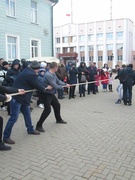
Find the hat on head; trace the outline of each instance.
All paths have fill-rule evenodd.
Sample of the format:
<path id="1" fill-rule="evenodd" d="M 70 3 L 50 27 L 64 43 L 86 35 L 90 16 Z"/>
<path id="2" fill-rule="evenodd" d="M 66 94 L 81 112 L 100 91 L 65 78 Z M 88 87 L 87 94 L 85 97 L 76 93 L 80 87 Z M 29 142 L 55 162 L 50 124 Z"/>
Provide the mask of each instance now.
<path id="1" fill-rule="evenodd" d="M 2 66 L 9 65 L 7 61 L 4 61 L 2 64 Z"/>
<path id="2" fill-rule="evenodd" d="M 30 63 L 30 67 L 35 70 L 38 69 L 40 69 L 40 63 L 39 62 L 35 60 L 36 61 L 33 61 Z"/>
<path id="3" fill-rule="evenodd" d="M 41 68 L 48 66 L 47 65 L 45 62 L 41 62 L 41 66 L 40 64 Z"/>

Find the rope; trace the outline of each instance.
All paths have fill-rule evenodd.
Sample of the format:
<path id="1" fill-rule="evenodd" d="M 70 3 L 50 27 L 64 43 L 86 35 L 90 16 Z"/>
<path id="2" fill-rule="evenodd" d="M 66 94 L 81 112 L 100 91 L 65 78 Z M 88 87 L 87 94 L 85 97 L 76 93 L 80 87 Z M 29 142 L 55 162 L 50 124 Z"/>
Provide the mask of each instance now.
<path id="1" fill-rule="evenodd" d="M 69 86 L 74 86 L 81 85 L 90 84 L 98 82 L 102 82 L 107 80 L 109 79 L 105 79 L 105 80 L 94 81 L 82 83 L 72 84 Z M 31 90 L 26 90 L 25 93 L 39 91 L 35 89 Z M 14 96 L 20 95 L 22 93 L 15 93 L 11 94 L 8 94 L 13 97 Z M 68 86 L 62 86 L 63 88 Z M 46 90 L 48 89 L 46 88 L 45 88 Z"/>

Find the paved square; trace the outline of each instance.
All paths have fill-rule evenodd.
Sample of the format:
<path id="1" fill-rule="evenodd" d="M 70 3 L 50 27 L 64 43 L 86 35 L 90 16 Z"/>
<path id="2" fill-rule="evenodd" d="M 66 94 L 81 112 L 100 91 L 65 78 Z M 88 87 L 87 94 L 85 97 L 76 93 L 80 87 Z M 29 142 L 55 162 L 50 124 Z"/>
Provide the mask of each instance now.
<path id="1" fill-rule="evenodd" d="M 28 135 L 24 123 L 22 113 L 13 129 L 12 135 L 12 139 L 15 140 L 16 144 L 12 146 L 12 150 L 8 152 L 0 152 L 0 180 L 103 180 L 135 180 L 135 112 L 135 96 L 133 96 L 133 104 L 131 107 L 122 105 L 115 105 L 115 101 L 117 100 L 117 96 L 116 87 L 119 81 L 115 81 L 113 90 L 115 92 L 102 92 L 101 87 L 100 88 L 100 92 L 96 95 L 92 94 L 83 98 L 79 97 L 78 92 L 76 99 L 69 100 L 66 95 L 66 99 L 60 101 L 62 108 L 62 118 L 69 123 L 67 125 L 57 124 L 55 122 L 53 111 L 44 124 L 45 132 L 38 136 L 32 135 Z M 35 107 L 32 113 L 32 117 L 34 126 L 38 120 L 42 110 L 35 106 L 35 100 L 32 106 Z M 8 117 L 5 112 L 0 112 L 3 117 L 6 125 Z"/>

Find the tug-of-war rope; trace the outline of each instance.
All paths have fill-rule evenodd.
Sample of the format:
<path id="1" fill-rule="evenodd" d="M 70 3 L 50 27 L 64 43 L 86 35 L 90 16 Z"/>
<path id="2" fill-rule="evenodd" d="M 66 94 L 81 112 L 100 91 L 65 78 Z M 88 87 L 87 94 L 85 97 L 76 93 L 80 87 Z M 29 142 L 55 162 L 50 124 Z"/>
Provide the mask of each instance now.
<path id="1" fill-rule="evenodd" d="M 92 84 L 93 83 L 106 81 L 109 79 L 104 79 L 106 80 L 101 80 L 88 82 L 83 83 L 71 84 L 69 85 L 71 86 L 75 86 L 79 85 Z M 26 90 L 25 93 L 34 92 L 39 90 L 34 89 L 32 90 Z M 21 93 L 15 93 L 11 94 L 8 94 L 13 97 L 14 96 L 21 95 Z M 63 88 L 68 86 L 62 86 Z M 48 89 L 46 88 L 45 88 L 46 90 Z"/>

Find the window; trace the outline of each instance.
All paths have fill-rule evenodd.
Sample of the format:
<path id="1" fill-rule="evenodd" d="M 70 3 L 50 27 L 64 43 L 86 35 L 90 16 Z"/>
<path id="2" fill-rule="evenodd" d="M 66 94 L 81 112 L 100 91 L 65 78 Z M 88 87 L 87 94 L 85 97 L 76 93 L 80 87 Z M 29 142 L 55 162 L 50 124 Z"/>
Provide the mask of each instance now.
<path id="1" fill-rule="evenodd" d="M 68 37 L 63 37 L 63 43 L 68 43 Z"/>
<path id="2" fill-rule="evenodd" d="M 88 46 L 88 50 L 91 51 L 93 51 L 94 50 L 94 46 Z"/>
<path id="3" fill-rule="evenodd" d="M 73 36 L 72 39 L 72 43 L 76 42 L 77 41 L 77 37 L 75 36 Z"/>
<path id="4" fill-rule="evenodd" d="M 118 55 L 118 58 L 117 56 L 118 61 L 122 61 L 123 59 L 123 55 Z"/>
<path id="5" fill-rule="evenodd" d="M 94 41 L 94 34 L 90 34 L 92 35 L 88 35 L 88 41 Z"/>
<path id="6" fill-rule="evenodd" d="M 85 62 L 85 57 L 83 56 L 84 57 L 80 57 L 81 61 L 81 62 Z"/>
<path id="7" fill-rule="evenodd" d="M 39 40 L 31 40 L 31 55 L 32 59 L 34 57 L 39 57 L 40 55 L 40 44 Z"/>
<path id="8" fill-rule="evenodd" d="M 98 56 L 98 61 L 103 61 L 103 56 Z"/>
<path id="9" fill-rule="evenodd" d="M 16 6 L 15 8 L 16 4 L 16 0 L 6 0 L 6 13 L 8 16 L 15 17 L 16 15 Z"/>
<path id="10" fill-rule="evenodd" d="M 107 50 L 113 50 L 113 45 L 111 44 L 107 44 Z"/>
<path id="11" fill-rule="evenodd" d="M 123 32 L 117 32 L 116 35 L 117 39 L 119 39 L 123 38 Z"/>
<path id="12" fill-rule="evenodd" d="M 93 61 L 94 59 L 94 57 L 93 56 L 89 56 L 89 61 Z"/>
<path id="13" fill-rule="evenodd" d="M 112 56 L 108 56 L 108 61 L 113 61 L 113 56 L 111 55 Z"/>
<path id="14" fill-rule="evenodd" d="M 103 40 L 103 33 L 99 33 L 98 35 L 97 33 L 97 40 L 100 40 L 98 41 Z"/>
<path id="15" fill-rule="evenodd" d="M 8 36 L 7 37 L 7 60 L 9 61 L 13 61 L 15 59 L 19 58 L 18 55 L 19 57 L 18 50 L 19 50 L 18 45 L 18 37 Z"/>
<path id="16" fill-rule="evenodd" d="M 135 55 L 133 55 L 133 60 L 135 60 Z"/>
<path id="17" fill-rule="evenodd" d="M 85 36 L 84 35 L 80 35 L 79 37 L 79 41 L 82 42 L 86 41 L 85 40 Z"/>
<path id="18" fill-rule="evenodd" d="M 37 25 L 37 3 L 32 1 L 31 2 L 31 21 L 32 23 L 36 23 Z"/>
<path id="19" fill-rule="evenodd" d="M 60 48 L 56 48 L 56 53 L 60 53 Z"/>
<path id="20" fill-rule="evenodd" d="M 99 51 L 103 50 L 103 45 L 97 45 L 97 50 Z"/>
<path id="21" fill-rule="evenodd" d="M 80 46 L 80 52 L 85 51 L 85 47 L 84 46 Z"/>
<path id="22" fill-rule="evenodd" d="M 116 46 L 117 50 L 122 50 L 123 48 L 123 44 L 117 44 Z"/>
<path id="23" fill-rule="evenodd" d="M 73 47 L 73 52 L 76 52 L 76 47 Z"/>
<path id="24" fill-rule="evenodd" d="M 112 40 L 113 38 L 113 33 L 107 33 L 106 36 L 107 40 Z"/>
<path id="25" fill-rule="evenodd" d="M 60 38 L 56 38 L 56 43 L 59 44 L 60 44 Z"/>
<path id="26" fill-rule="evenodd" d="M 64 53 L 69 53 L 70 52 L 70 48 L 66 48 L 68 47 L 64 48 L 63 49 Z"/>

